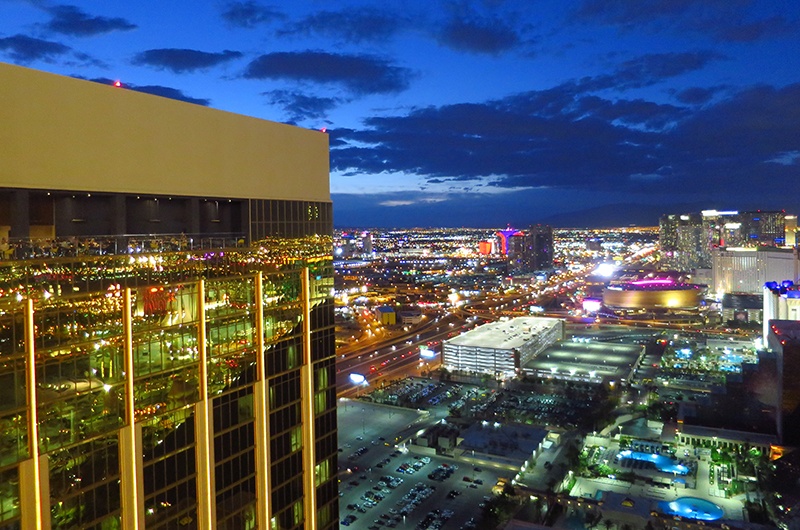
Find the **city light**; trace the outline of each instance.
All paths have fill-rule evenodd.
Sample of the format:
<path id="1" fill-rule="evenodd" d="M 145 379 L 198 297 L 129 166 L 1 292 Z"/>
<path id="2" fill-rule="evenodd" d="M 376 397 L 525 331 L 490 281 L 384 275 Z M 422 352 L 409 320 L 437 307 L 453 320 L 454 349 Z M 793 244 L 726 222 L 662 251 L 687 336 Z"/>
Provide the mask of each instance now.
<path id="1" fill-rule="evenodd" d="M 366 379 L 364 375 L 356 373 L 351 373 L 349 376 L 351 382 L 355 384 L 361 384 L 365 383 Z"/>
<path id="2" fill-rule="evenodd" d="M 611 277 L 618 268 L 617 265 L 610 263 L 602 263 L 594 270 L 594 274 L 600 276 L 605 277 Z"/>

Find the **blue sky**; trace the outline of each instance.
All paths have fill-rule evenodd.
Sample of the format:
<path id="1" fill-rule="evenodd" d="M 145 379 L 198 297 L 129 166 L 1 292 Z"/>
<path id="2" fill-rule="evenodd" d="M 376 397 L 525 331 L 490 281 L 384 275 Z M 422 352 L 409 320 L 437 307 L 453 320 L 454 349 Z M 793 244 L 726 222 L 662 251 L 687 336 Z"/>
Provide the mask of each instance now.
<path id="1" fill-rule="evenodd" d="M 127 88 L 302 127 L 328 130 L 331 146 L 331 188 L 337 226 L 497 226 L 549 222 L 557 226 L 602 226 L 657 222 L 658 215 L 711 208 L 800 210 L 800 2 L 793 0 L 665 0 L 303 1 L 281 2 L 195 0 L 61 3 L 47 0 L 0 0 L 0 60 L 42 70 L 107 83 L 120 80 Z"/>

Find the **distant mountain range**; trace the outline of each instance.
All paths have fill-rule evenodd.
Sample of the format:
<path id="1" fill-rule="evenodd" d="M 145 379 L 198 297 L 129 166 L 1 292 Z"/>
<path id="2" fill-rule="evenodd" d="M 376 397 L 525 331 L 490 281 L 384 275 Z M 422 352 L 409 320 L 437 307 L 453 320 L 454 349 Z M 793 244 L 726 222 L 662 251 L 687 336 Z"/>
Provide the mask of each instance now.
<path id="1" fill-rule="evenodd" d="M 735 209 L 746 210 L 746 207 L 732 208 L 728 205 L 716 204 L 707 201 L 692 203 L 668 203 L 668 196 L 662 204 L 621 203 L 594 207 L 547 215 L 543 215 L 530 205 L 519 205 L 509 204 L 508 208 L 498 210 L 494 202 L 474 200 L 458 202 L 451 204 L 425 203 L 419 202 L 397 207 L 390 207 L 353 195 L 334 195 L 334 224 L 337 228 L 368 227 L 396 228 L 439 227 L 497 228 L 508 225 L 521 229 L 535 223 L 548 224 L 557 228 L 609 228 L 633 226 L 657 226 L 661 215 L 692 213 L 715 208 L 722 210 Z M 438 223 L 433 219 L 445 219 Z"/>
<path id="2" fill-rule="evenodd" d="M 541 219 L 536 222 L 559 228 L 605 228 L 633 226 L 658 226 L 660 216 L 666 214 L 678 214 L 694 212 L 712 208 L 707 203 L 699 204 L 683 204 L 658 206 L 643 204 L 626 203 L 600 206 L 593 208 L 552 215 Z"/>

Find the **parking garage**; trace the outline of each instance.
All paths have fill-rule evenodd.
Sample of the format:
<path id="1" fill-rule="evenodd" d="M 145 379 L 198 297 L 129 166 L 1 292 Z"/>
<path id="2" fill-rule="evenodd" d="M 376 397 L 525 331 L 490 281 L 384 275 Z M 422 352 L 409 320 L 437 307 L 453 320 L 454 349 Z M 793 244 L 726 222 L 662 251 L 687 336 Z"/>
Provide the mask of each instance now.
<path id="1" fill-rule="evenodd" d="M 644 346 L 636 344 L 626 344 L 585 341 L 563 341 L 548 348 L 522 367 L 523 372 L 528 376 L 595 383 L 610 382 L 628 382 L 641 362 L 645 352 Z"/>

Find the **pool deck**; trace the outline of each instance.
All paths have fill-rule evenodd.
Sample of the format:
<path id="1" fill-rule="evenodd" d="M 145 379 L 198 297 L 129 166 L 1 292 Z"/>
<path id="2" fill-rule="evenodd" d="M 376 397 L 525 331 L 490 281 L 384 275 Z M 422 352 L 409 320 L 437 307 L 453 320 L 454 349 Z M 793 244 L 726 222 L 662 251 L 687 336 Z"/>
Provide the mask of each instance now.
<path id="1" fill-rule="evenodd" d="M 744 494 L 731 498 L 725 498 L 723 492 L 714 485 L 709 484 L 709 472 L 711 463 L 707 457 L 694 458 L 690 457 L 683 460 L 697 460 L 697 470 L 695 478 L 687 480 L 688 487 L 681 484 L 667 488 L 647 485 L 640 482 L 634 484 L 607 478 L 594 479 L 583 477 L 578 477 L 575 484 L 569 494 L 574 497 L 594 497 L 598 491 L 612 491 L 647 500 L 652 502 L 661 501 L 672 501 L 680 497 L 696 497 L 713 503 L 721 507 L 724 512 L 723 519 L 738 521 L 744 520 L 743 507 L 745 498 Z M 648 470 L 637 468 L 636 473 L 643 476 L 665 476 L 665 474 L 654 469 Z M 615 451 L 620 452 L 616 440 L 609 438 L 607 447 L 609 452 Z"/>
<path id="2" fill-rule="evenodd" d="M 738 521 L 744 520 L 742 508 L 743 508 L 744 495 L 729 499 L 722 497 L 716 497 L 697 489 L 679 488 L 660 488 L 639 484 L 632 484 L 609 479 L 591 479 L 579 477 L 570 493 L 574 497 L 595 497 L 598 491 L 612 491 L 625 494 L 635 498 L 646 499 L 654 504 L 660 501 L 670 502 L 680 497 L 697 497 L 713 503 L 721 507 L 724 512 L 723 519 Z"/>

